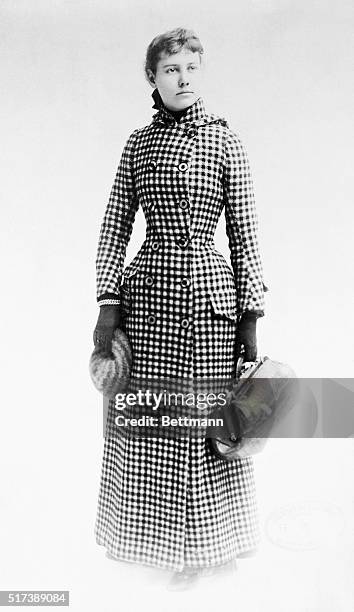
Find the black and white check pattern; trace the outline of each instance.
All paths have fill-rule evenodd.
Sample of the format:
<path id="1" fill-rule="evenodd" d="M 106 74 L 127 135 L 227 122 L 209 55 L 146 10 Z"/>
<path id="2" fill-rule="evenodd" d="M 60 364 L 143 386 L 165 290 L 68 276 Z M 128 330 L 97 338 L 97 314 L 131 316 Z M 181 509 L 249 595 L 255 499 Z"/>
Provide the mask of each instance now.
<path id="1" fill-rule="evenodd" d="M 124 314 L 124 327 L 133 348 L 132 378 L 215 378 L 232 376 L 234 372 L 234 349 L 236 326 L 242 312 L 252 309 L 263 315 L 264 304 L 262 270 L 257 241 L 257 223 L 252 184 L 247 157 L 239 138 L 223 119 L 205 112 L 203 101 L 201 97 L 189 108 L 179 125 L 165 109 L 159 109 L 150 125 L 133 131 L 124 149 L 101 229 L 97 258 L 97 303 L 107 299 L 119 300 Z M 179 571 L 185 566 L 206 567 L 227 562 L 239 553 L 257 547 L 259 535 L 252 458 L 240 459 L 228 464 L 212 455 L 208 442 L 201 438 L 178 439 L 133 437 L 121 431 L 119 436 L 105 440 L 97 519 L 95 530 L 97 542 L 105 546 L 116 558 Z M 147 226 L 146 240 L 132 262 L 123 270 L 126 249 L 139 204 L 143 208 Z M 232 265 L 232 270 L 213 244 L 213 235 L 224 208 Z"/>

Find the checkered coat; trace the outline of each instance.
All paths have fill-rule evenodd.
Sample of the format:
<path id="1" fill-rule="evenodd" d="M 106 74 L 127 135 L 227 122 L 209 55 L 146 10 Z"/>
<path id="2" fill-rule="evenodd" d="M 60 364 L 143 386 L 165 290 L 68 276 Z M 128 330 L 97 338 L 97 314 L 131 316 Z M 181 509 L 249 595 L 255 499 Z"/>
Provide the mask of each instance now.
<path id="1" fill-rule="evenodd" d="M 234 349 L 236 328 L 243 311 L 250 310 L 264 315 L 264 285 L 257 238 L 257 218 L 248 159 L 240 139 L 224 119 L 205 111 L 203 99 L 199 98 L 187 111 L 178 124 L 164 106 L 156 112 L 150 124 L 132 132 L 124 148 L 101 228 L 96 262 L 98 304 L 120 303 L 124 317 L 124 328 L 130 340 L 133 352 L 132 378 L 155 377 L 181 378 L 228 377 L 234 374 Z M 241 552 L 258 547 L 259 533 L 252 458 L 240 459 L 228 463 L 214 456 L 204 438 L 177 439 L 133 437 L 122 432 L 114 438 L 106 438 L 105 443 L 95 532 L 97 541 L 116 558 L 179 571 L 184 567 L 206 567 L 225 563 Z M 124 268 L 126 249 L 139 205 L 143 210 L 146 221 L 146 238 L 134 259 Z M 232 267 L 216 249 L 213 240 L 217 223 L 224 210 Z"/>

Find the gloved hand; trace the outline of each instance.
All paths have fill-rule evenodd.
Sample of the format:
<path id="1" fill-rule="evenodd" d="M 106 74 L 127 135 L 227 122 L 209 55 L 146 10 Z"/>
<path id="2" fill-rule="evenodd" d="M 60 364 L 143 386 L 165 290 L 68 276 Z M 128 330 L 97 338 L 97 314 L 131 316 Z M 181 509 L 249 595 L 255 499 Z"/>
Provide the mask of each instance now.
<path id="1" fill-rule="evenodd" d="M 255 361 L 257 357 L 257 345 L 256 330 L 257 316 L 250 311 L 244 312 L 238 324 L 236 331 L 235 356 L 236 363 L 242 352 L 242 345 L 244 348 L 244 361 Z"/>
<path id="2" fill-rule="evenodd" d="M 121 319 L 120 305 L 101 305 L 100 311 L 93 335 L 93 339 L 95 348 L 99 348 L 108 356 L 112 356 L 112 340 L 115 329 L 120 327 Z"/>

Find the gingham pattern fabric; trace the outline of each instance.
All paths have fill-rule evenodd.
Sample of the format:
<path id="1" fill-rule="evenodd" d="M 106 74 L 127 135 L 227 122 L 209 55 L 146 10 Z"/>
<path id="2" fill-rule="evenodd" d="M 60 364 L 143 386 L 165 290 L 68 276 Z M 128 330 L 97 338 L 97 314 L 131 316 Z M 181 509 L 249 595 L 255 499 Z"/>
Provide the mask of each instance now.
<path id="1" fill-rule="evenodd" d="M 234 349 L 237 321 L 244 310 L 254 310 L 263 315 L 264 306 L 262 272 L 257 242 L 257 224 L 251 180 L 247 158 L 238 136 L 230 130 L 225 120 L 205 112 L 203 101 L 201 97 L 189 108 L 179 125 L 164 107 L 154 115 L 151 124 L 133 132 L 124 149 L 101 229 L 97 258 L 97 300 L 114 299 L 121 302 L 124 329 L 131 343 L 133 355 L 132 378 L 227 378 L 235 374 Z M 95 528 L 97 543 L 105 546 L 115 558 L 178 571 L 185 567 L 206 567 L 226 563 L 239 553 L 256 548 L 260 539 L 252 458 L 247 458 L 228 463 L 212 455 L 208 441 L 202 438 L 167 439 L 134 437 L 122 431 L 105 439 L 97 518 Z M 123 270 L 126 249 L 138 205 L 143 206 L 147 227 L 146 239 L 134 260 Z M 213 237 L 218 220 L 224 208 L 233 270 L 213 245 Z M 111 401 L 109 411 L 115 410 Z"/>
<path id="2" fill-rule="evenodd" d="M 239 137 L 228 126 L 226 120 L 205 112 L 203 100 L 199 98 L 189 109 L 178 124 L 164 107 L 155 114 L 150 125 L 135 130 L 128 139 L 123 151 L 100 232 L 99 246 L 96 260 L 97 276 L 97 299 L 99 304 L 105 299 L 119 299 L 126 250 L 138 206 L 142 206 L 147 225 L 147 238 L 138 254 L 125 271 L 126 277 L 134 274 L 138 267 L 152 271 L 158 280 L 164 273 L 166 258 L 180 275 L 193 258 L 194 248 L 212 241 L 221 211 L 225 208 L 226 226 L 231 254 L 231 261 L 235 277 L 232 289 L 237 305 L 237 316 L 247 309 L 264 314 L 264 289 L 257 237 L 258 225 L 253 192 L 253 186 L 247 155 Z M 205 246 L 200 254 L 205 263 L 205 279 L 219 312 L 229 311 L 230 291 L 220 291 L 220 274 L 226 268 L 222 258 L 210 257 L 212 246 Z"/>

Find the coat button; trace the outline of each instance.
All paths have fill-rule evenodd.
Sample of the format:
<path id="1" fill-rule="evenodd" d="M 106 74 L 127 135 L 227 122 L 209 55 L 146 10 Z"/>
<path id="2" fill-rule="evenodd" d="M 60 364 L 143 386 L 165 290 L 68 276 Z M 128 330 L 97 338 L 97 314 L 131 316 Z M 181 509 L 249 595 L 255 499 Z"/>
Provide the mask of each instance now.
<path id="1" fill-rule="evenodd" d="M 184 162 L 181 162 L 178 167 L 181 172 L 185 172 L 188 168 L 188 164 Z"/>
<path id="2" fill-rule="evenodd" d="M 184 288 L 189 286 L 190 284 L 190 279 L 185 277 L 186 278 L 182 278 L 180 283 L 183 288 L 184 286 Z"/>
<path id="3" fill-rule="evenodd" d="M 146 285 L 150 286 L 153 285 L 154 281 L 153 277 L 149 276 L 147 276 L 145 280 Z"/>
<path id="4" fill-rule="evenodd" d="M 189 242 L 188 238 L 181 238 L 176 241 L 179 247 L 183 249 L 187 247 Z"/>
<path id="5" fill-rule="evenodd" d="M 196 128 L 192 127 L 186 130 L 186 134 L 190 137 L 194 137 L 195 136 L 197 132 Z"/>
<path id="6" fill-rule="evenodd" d="M 151 246 L 152 250 L 157 251 L 159 248 L 159 243 L 158 241 L 154 241 Z"/>
<path id="7" fill-rule="evenodd" d="M 154 170 L 156 169 L 157 165 L 157 161 L 154 159 L 150 160 L 150 161 L 148 165 L 149 169 Z"/>
<path id="8" fill-rule="evenodd" d="M 181 199 L 179 203 L 180 208 L 185 209 L 188 207 L 188 200 L 184 199 Z"/>
<path id="9" fill-rule="evenodd" d="M 154 324 L 156 320 L 156 317 L 153 315 L 149 315 L 148 318 L 148 323 L 150 324 Z"/>
<path id="10" fill-rule="evenodd" d="M 182 319 L 181 324 L 182 328 L 186 329 L 187 327 L 188 329 L 189 324 L 189 320 L 187 319 Z"/>

